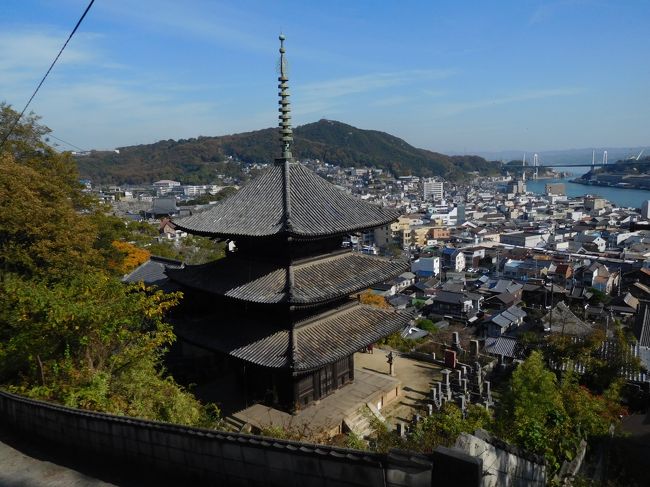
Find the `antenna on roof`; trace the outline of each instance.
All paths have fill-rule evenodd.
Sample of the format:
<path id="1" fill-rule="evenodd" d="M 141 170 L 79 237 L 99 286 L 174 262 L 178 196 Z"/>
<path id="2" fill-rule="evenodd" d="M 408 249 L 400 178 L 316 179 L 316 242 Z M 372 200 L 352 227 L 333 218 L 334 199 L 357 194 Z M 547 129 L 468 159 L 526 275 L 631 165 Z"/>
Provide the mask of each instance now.
<path id="1" fill-rule="evenodd" d="M 279 37 L 280 43 L 279 79 L 279 110 L 280 113 L 279 118 L 280 138 L 282 145 L 282 153 L 281 158 L 284 160 L 292 159 L 291 146 L 293 142 L 290 110 L 288 78 L 288 66 L 285 54 L 284 42 L 285 36 L 281 33 Z"/>

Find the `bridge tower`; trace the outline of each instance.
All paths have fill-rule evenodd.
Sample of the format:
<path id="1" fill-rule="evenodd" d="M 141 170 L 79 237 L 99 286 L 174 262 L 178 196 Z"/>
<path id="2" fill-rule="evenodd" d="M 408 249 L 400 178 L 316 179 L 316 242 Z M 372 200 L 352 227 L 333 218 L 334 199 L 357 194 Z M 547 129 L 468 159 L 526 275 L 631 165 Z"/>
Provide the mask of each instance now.
<path id="1" fill-rule="evenodd" d="M 603 159 L 602 163 L 603 165 L 607 165 L 608 163 L 608 154 L 607 150 L 604 150 L 603 155 Z"/>
<path id="2" fill-rule="evenodd" d="M 538 179 L 538 170 L 539 162 L 538 155 L 536 152 L 533 157 L 533 165 L 535 168 L 534 172 L 533 179 Z"/>

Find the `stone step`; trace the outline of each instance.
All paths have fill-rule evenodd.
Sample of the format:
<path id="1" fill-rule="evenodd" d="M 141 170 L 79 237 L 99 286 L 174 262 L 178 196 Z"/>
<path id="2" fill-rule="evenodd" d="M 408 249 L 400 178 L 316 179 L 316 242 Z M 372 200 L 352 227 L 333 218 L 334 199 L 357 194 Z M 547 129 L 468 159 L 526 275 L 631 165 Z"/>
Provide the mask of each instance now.
<path id="1" fill-rule="evenodd" d="M 229 431 L 236 432 L 240 432 L 245 429 L 246 423 L 237 418 L 233 416 L 226 416 L 223 421 L 225 429 Z"/>
<path id="2" fill-rule="evenodd" d="M 373 430 L 371 425 L 370 418 L 372 414 L 366 405 L 365 405 L 343 419 L 343 423 L 346 430 L 354 433 L 358 436 L 363 438 L 371 434 Z"/>
<path id="3" fill-rule="evenodd" d="M 375 405 L 375 404 L 368 402 L 366 405 L 370 411 L 370 412 L 374 417 L 380 421 L 385 423 L 387 421 L 386 420 L 379 410 Z"/>

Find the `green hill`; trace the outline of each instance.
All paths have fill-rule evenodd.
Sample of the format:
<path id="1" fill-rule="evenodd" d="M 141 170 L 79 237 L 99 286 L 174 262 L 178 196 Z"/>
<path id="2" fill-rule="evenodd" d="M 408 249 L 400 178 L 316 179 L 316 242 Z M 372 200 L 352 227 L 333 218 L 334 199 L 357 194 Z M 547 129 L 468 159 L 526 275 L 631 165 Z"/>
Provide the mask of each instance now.
<path id="1" fill-rule="evenodd" d="M 237 169 L 225 162 L 229 156 L 244 163 L 267 163 L 273 161 L 279 151 L 278 133 L 275 127 L 256 131 L 223 136 L 161 141 L 153 144 L 118 148 L 120 152 L 92 151 L 90 155 L 77 157 L 80 174 L 96 183 L 124 183 L 135 184 L 148 183 L 160 179 L 176 179 L 188 184 L 211 182 L 218 173 L 232 174 Z M 363 130 L 337 121 L 321 120 L 317 122 L 297 127 L 294 131 L 295 146 L 292 154 L 299 159 L 319 159 L 325 162 L 342 166 L 372 166 L 385 169 L 396 175 L 443 176 L 454 181 L 466 178 L 469 171 L 478 171 L 482 174 L 499 174 L 502 165 L 497 162 L 489 162 L 479 156 L 451 156 L 413 147 L 402 140 L 387 133 L 371 130 Z"/>

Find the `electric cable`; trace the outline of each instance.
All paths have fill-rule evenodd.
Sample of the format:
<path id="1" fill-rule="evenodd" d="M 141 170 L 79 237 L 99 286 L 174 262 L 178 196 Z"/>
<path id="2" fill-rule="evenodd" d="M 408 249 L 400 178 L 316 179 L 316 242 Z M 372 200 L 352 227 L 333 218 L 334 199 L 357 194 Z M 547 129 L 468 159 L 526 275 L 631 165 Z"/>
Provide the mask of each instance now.
<path id="1" fill-rule="evenodd" d="M 30 104 L 36 95 L 61 55 L 72 38 L 83 20 L 94 3 L 95 0 L 91 0 L 85 10 L 67 39 L 48 69 L 26 104 L 23 109 L 8 130 L 0 143 L 0 150 L 2 150 L 6 142 L 11 135 Z"/>

